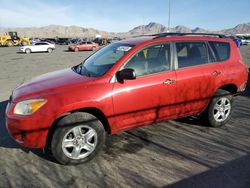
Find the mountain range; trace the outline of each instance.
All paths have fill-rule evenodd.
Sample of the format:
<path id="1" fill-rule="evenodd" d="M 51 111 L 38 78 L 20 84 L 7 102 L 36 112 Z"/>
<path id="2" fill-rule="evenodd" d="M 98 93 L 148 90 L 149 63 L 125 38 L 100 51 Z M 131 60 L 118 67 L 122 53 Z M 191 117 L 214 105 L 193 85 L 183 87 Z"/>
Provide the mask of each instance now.
<path id="1" fill-rule="evenodd" d="M 211 32 L 227 34 L 229 35 L 250 33 L 250 23 L 240 24 L 232 28 L 216 31 L 212 31 L 197 27 L 193 29 L 191 29 L 185 26 L 180 25 L 173 28 L 169 28 L 169 29 L 165 26 L 161 24 L 152 22 L 146 25 L 142 25 L 138 26 L 127 32 L 122 32 L 118 33 L 103 31 L 91 28 L 87 28 L 76 26 L 70 26 L 52 25 L 41 27 L 34 27 L 12 28 L 0 28 L 0 36 L 6 32 L 11 31 L 17 31 L 19 36 L 40 37 L 57 37 L 55 36 L 62 37 L 95 37 L 96 35 L 100 35 L 104 37 L 128 37 L 141 35 L 148 34 L 152 34 L 166 32 L 170 31 L 168 32 L 187 33 L 185 32 L 192 33 L 202 33 L 206 32 L 210 33 Z"/>

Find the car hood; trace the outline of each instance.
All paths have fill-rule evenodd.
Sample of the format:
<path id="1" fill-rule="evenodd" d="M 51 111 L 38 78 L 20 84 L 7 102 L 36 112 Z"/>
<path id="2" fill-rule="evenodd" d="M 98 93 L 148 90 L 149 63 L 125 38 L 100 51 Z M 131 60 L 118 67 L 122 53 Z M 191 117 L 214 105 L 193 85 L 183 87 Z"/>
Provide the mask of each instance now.
<path id="1" fill-rule="evenodd" d="M 41 97 L 54 93 L 59 93 L 65 90 L 69 90 L 79 85 L 86 84 L 86 82 L 92 81 L 92 80 L 96 78 L 83 76 L 76 73 L 70 68 L 62 70 L 61 70 L 45 74 L 37 77 L 21 85 L 14 90 L 13 93 L 12 97 L 14 102 L 35 97 Z"/>

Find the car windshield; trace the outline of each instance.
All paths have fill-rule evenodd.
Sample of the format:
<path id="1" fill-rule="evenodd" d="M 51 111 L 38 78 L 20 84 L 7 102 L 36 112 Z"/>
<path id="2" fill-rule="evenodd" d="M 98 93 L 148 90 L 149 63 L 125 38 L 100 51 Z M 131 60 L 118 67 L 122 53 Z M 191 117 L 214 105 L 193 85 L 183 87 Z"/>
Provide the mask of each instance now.
<path id="1" fill-rule="evenodd" d="M 72 69 L 79 74 L 94 77 L 98 77 L 104 75 L 116 62 L 130 50 L 133 46 L 131 45 L 119 43 L 114 43 L 105 47 L 98 51 L 87 59 L 84 62 L 77 66 Z"/>

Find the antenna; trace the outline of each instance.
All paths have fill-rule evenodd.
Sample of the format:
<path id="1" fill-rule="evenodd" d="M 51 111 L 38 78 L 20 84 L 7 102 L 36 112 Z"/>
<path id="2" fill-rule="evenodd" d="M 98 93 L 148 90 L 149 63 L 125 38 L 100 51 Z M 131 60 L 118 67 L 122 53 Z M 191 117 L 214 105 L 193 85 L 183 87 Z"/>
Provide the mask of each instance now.
<path id="1" fill-rule="evenodd" d="M 171 5 L 170 0 L 169 1 L 169 9 L 168 13 L 169 11 L 168 20 L 168 31 L 166 32 L 170 32 L 170 17 L 171 13 L 170 15 L 171 7 L 170 8 Z"/>

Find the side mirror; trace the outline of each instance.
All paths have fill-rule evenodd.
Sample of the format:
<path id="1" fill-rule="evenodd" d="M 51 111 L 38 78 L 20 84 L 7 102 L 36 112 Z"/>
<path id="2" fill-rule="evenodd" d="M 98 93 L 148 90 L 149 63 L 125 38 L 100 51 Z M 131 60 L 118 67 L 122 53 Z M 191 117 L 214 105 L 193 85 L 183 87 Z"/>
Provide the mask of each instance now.
<path id="1" fill-rule="evenodd" d="M 127 68 L 125 69 L 124 69 L 120 71 L 119 70 L 116 74 L 116 77 L 118 81 L 118 82 L 123 83 L 125 79 L 126 80 L 132 80 L 136 79 L 136 75 L 134 69 Z"/>

